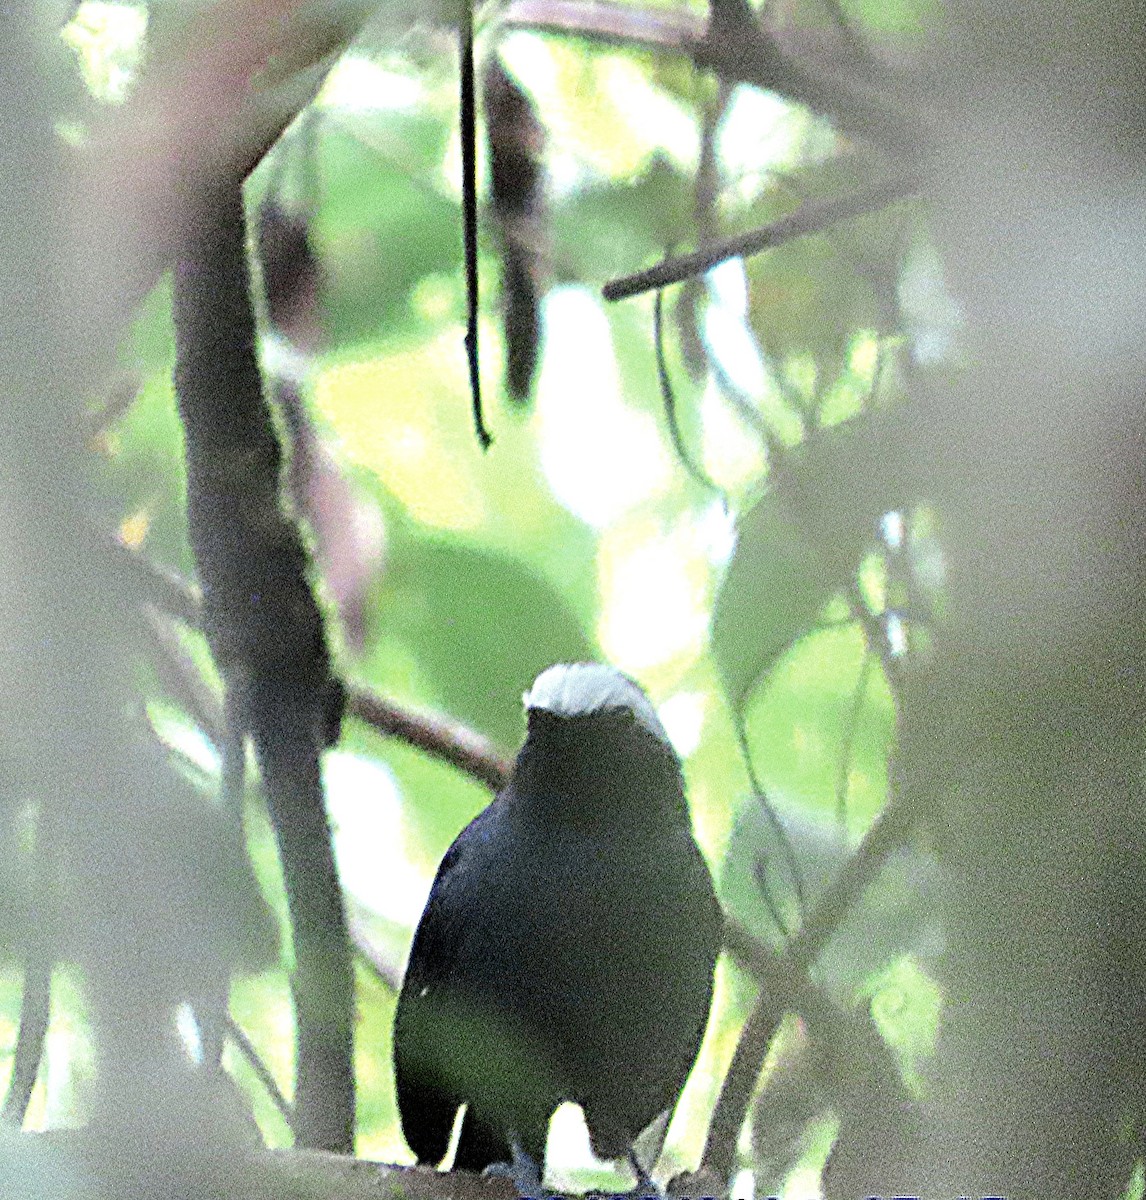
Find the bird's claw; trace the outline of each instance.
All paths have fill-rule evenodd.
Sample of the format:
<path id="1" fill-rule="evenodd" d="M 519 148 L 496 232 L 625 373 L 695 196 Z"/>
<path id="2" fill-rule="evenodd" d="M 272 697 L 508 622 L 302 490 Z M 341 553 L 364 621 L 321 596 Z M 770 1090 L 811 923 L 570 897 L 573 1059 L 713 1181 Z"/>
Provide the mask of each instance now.
<path id="1" fill-rule="evenodd" d="M 521 1149 L 520 1145 L 515 1139 L 511 1139 L 512 1162 L 497 1162 L 489 1164 L 481 1173 L 485 1176 L 511 1179 L 522 1200 L 539 1200 L 544 1195 L 540 1168 L 531 1156 Z"/>

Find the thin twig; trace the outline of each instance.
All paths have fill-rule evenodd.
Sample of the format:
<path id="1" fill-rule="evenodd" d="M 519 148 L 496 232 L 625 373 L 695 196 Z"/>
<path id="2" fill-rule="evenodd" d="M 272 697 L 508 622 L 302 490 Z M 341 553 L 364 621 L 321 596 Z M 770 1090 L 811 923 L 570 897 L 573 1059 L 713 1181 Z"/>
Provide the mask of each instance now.
<path id="1" fill-rule="evenodd" d="M 706 21 L 697 13 L 686 7 L 643 7 L 606 0 L 510 0 L 497 17 L 500 27 L 523 29 L 662 53 L 675 52 L 701 60 L 698 64 L 708 65 L 713 54 L 705 39 Z M 789 27 L 774 35 L 766 34 L 786 61 L 807 60 L 834 76 L 855 68 L 850 55 L 841 55 L 839 37 L 815 30 Z M 802 95 L 808 88 L 798 87 L 792 98 L 813 108 L 819 107 Z"/>
<path id="2" fill-rule="evenodd" d="M 766 454 L 770 468 L 778 466 L 784 457 L 785 449 L 778 436 L 744 391 L 731 379 L 726 369 L 717 357 L 709 355 L 709 365 L 719 393 L 732 407 L 741 421 L 757 435 Z M 749 336 L 754 336 L 749 328 Z"/>
<path id="3" fill-rule="evenodd" d="M 704 23 L 696 14 L 684 8 L 641 8 L 595 0 L 511 0 L 498 20 L 503 27 L 531 29 L 615 44 L 681 52 L 690 55 L 703 38 Z"/>
<path id="4" fill-rule="evenodd" d="M 896 683 L 898 676 L 898 665 L 892 653 L 888 640 L 883 618 L 871 612 L 864 597 L 857 578 L 854 574 L 848 581 L 847 590 L 847 599 L 854 618 L 860 625 L 864 633 L 869 651 L 877 656 L 882 666 L 894 699 L 896 694 Z"/>
<path id="5" fill-rule="evenodd" d="M 294 1113 L 293 1108 L 285 1098 L 272 1074 L 244 1031 L 229 1014 L 225 1022 L 227 1036 L 246 1060 L 274 1106 L 293 1132 Z"/>
<path id="6" fill-rule="evenodd" d="M 142 385 L 138 371 L 120 369 L 116 372 L 101 391 L 100 402 L 96 408 L 84 414 L 81 427 L 88 438 L 96 438 L 115 424 L 134 403 Z"/>
<path id="7" fill-rule="evenodd" d="M 860 715 L 866 694 L 871 667 L 877 659 L 869 648 L 864 655 L 856 684 L 853 693 L 848 722 L 844 730 L 837 776 L 836 797 L 837 822 L 842 833 L 846 838 L 847 822 L 847 800 L 852 753 Z"/>
<path id="8" fill-rule="evenodd" d="M 717 95 L 702 105 L 699 154 L 694 179 L 694 216 L 697 246 L 704 246 L 710 242 L 718 233 L 716 203 L 721 180 L 716 145 L 718 128 L 730 101 L 733 88 L 720 80 Z M 709 347 L 699 328 L 699 311 L 705 288 L 701 279 L 691 279 L 681 288 L 676 307 L 676 316 L 681 352 L 693 380 L 700 381 L 708 371 L 712 357 Z"/>
<path id="9" fill-rule="evenodd" d="M 23 1125 L 41 1063 L 50 1016 L 52 962 L 36 930 L 31 930 L 25 961 L 19 1025 L 8 1089 L 0 1116 L 0 1120 L 18 1129 Z"/>
<path id="10" fill-rule="evenodd" d="M 752 791 L 774 833 L 778 845 L 790 873 L 799 915 L 802 921 L 805 911 L 805 894 L 803 877 L 797 860 L 792 842 L 756 773 L 748 742 L 743 714 L 737 710 L 733 715 L 733 722 L 742 758 Z"/>
<path id="11" fill-rule="evenodd" d="M 181 642 L 173 617 L 150 602 L 144 606 L 143 632 L 150 643 L 151 656 L 161 687 L 189 715 L 215 746 L 223 746 L 226 732 L 219 698 L 204 679 L 201 671 Z"/>
<path id="12" fill-rule="evenodd" d="M 192 627 L 198 627 L 201 620 L 201 595 L 198 587 L 174 570 L 151 561 L 113 536 L 104 536 L 99 547 L 105 567 L 114 574 L 126 593 L 152 604 L 161 611 Z"/>
<path id="13" fill-rule="evenodd" d="M 886 77 L 872 82 L 873 71 L 867 67 L 858 74 L 854 62 L 835 72 L 811 66 L 787 51 L 775 33 L 765 28 L 747 0 L 710 0 L 710 17 L 703 42 L 693 50 L 695 64 L 713 71 L 723 79 L 750 84 L 779 94 L 833 120 L 846 133 L 866 139 L 900 161 L 915 161 L 925 140 L 918 118 L 919 106 L 895 91 Z"/>
<path id="14" fill-rule="evenodd" d="M 348 689 L 347 711 L 358 717 L 382 735 L 396 737 L 456 767 L 493 790 L 499 789 L 508 779 L 512 766 L 485 738 L 460 723 L 438 716 L 414 713 L 365 689 L 351 685 Z"/>
<path id="15" fill-rule="evenodd" d="M 727 497 L 723 490 L 711 479 L 700 464 L 694 460 L 684 440 L 677 416 L 676 401 L 669 374 L 664 349 L 663 308 L 663 293 L 658 290 L 654 296 L 653 319 L 653 334 L 658 378 L 669 434 L 678 458 L 690 477 L 702 487 L 715 493 L 727 505 Z"/>
<path id="16" fill-rule="evenodd" d="M 870 52 L 856 57 L 863 44 L 849 42 L 842 54 L 840 37 L 769 30 L 745 0 L 721 0 L 706 25 L 686 9 L 639 8 L 593 0 L 511 0 L 500 19 L 503 25 L 689 56 L 698 68 L 714 71 L 726 83 L 746 83 L 781 95 L 833 120 L 844 131 L 872 142 L 898 160 L 916 160 L 927 138 L 917 116 L 921 100 L 912 78 L 894 75 L 882 64 L 875 70 Z"/>
<path id="17" fill-rule="evenodd" d="M 791 932 L 778 906 L 773 892 L 768 874 L 768 856 L 763 852 L 756 855 L 753 865 L 753 872 L 756 883 L 772 921 L 782 942 L 786 941 Z"/>
<path id="18" fill-rule="evenodd" d="M 463 232 L 467 303 L 467 328 L 465 343 L 475 431 L 483 450 L 489 450 L 493 439 L 485 425 L 482 408 L 478 344 L 479 286 L 477 250 L 476 137 L 476 113 L 473 16 L 473 0 L 462 0 L 459 34 L 460 70 L 460 132 L 462 159 L 462 186 Z"/>
<path id="19" fill-rule="evenodd" d="M 880 209 L 918 192 L 924 184 L 918 172 L 901 172 L 845 195 L 827 200 L 806 200 L 792 213 L 768 225 L 719 241 L 689 254 L 669 258 L 649 269 L 610 281 L 602 287 L 602 296 L 609 301 L 616 301 L 663 288 L 701 274 L 729 259 L 753 255 L 795 239 L 821 231 L 836 223 Z"/>
<path id="20" fill-rule="evenodd" d="M 701 140 L 694 185 L 694 212 L 698 242 L 703 245 L 713 240 L 718 232 L 717 202 L 721 179 L 717 146 L 717 133 L 729 106 L 733 92 L 733 86 L 720 79 L 716 95 L 704 108 L 702 115 Z"/>

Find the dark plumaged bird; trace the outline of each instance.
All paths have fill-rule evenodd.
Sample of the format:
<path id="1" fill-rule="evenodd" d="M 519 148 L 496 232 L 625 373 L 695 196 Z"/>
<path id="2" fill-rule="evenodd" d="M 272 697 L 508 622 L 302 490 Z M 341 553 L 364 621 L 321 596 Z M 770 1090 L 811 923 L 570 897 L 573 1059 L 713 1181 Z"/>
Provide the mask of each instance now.
<path id="1" fill-rule="evenodd" d="M 439 868 L 412 946 L 395 1018 L 394 1055 L 398 1104 L 405 1138 L 420 1162 L 438 1163 L 445 1157 L 458 1107 L 468 1105 L 453 1165 L 473 1171 L 512 1161 L 519 1186 L 538 1185 L 550 1116 L 564 1100 L 581 1105 L 597 1156 L 612 1159 L 629 1156 L 638 1133 L 674 1105 L 694 1061 L 708 1017 L 722 920 L 709 873 L 693 837 L 679 760 L 652 705 L 637 683 L 607 665 L 559 664 L 543 671 L 524 698 L 529 728 L 511 778 L 493 802 L 458 835 Z"/>

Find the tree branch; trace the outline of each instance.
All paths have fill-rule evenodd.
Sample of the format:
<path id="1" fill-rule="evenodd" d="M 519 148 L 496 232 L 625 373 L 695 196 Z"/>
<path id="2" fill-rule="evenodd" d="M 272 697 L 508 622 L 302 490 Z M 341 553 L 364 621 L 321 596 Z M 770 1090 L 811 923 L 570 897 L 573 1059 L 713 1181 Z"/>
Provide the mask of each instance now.
<path id="1" fill-rule="evenodd" d="M 512 768 L 511 762 L 497 752 L 488 740 L 462 724 L 441 716 L 414 713 L 364 688 L 349 685 L 346 709 L 384 736 L 396 737 L 419 749 L 454 766 L 495 791 L 505 784 Z"/>
<path id="2" fill-rule="evenodd" d="M 25 957 L 19 1028 L 8 1089 L 0 1116 L 0 1120 L 20 1129 L 25 1118 L 38 1073 L 49 1023 L 52 961 L 36 930 L 29 932 L 28 950 Z"/>
<path id="3" fill-rule="evenodd" d="M 914 828 L 917 812 L 909 806 L 902 792 L 895 792 L 854 853 L 790 940 L 783 955 L 773 959 L 745 930 L 728 920 L 725 926 L 725 946 L 759 978 L 761 985 L 758 999 L 744 1025 L 715 1106 L 703 1158 L 704 1165 L 726 1180 L 731 1175 L 736 1159 L 737 1143 L 769 1046 L 785 1013 L 800 1008 L 801 998 L 814 991 L 807 979 L 809 968 L 882 867 L 888 856 L 905 842 Z"/>
<path id="4" fill-rule="evenodd" d="M 807 31 L 769 30 L 762 23 L 767 14 L 757 14 L 742 0 L 720 0 L 715 19 L 706 23 L 690 11 L 631 7 L 598 0 L 512 0 L 501 16 L 501 24 L 613 44 L 688 55 L 700 69 L 710 69 L 729 82 L 742 82 L 777 93 L 835 121 L 842 128 L 898 155 L 916 153 L 923 139 L 913 116 L 915 97 L 904 97 L 903 79 L 892 79 L 882 67 L 875 87 L 868 78 L 875 72 L 875 61 L 869 53 L 859 60 L 851 50 L 841 53 L 840 38 L 815 37 Z"/>
<path id="5" fill-rule="evenodd" d="M 244 735 L 253 742 L 282 867 L 294 957 L 291 979 L 296 1034 L 295 1133 L 302 1145 L 352 1153 L 355 1119 L 353 963 L 322 785 L 320 752 L 338 736 L 344 705 L 344 688 L 332 669 L 322 612 L 309 579 L 309 553 L 294 518 L 283 509 L 281 471 L 283 451 L 258 367 L 242 176 L 225 173 L 220 177 L 189 178 L 175 273 L 173 307 L 176 347 L 176 400 L 184 431 L 188 534 L 203 592 L 202 627 L 224 685 L 227 726 L 222 778 L 224 798 L 237 810 L 245 758 Z"/>
<path id="6" fill-rule="evenodd" d="M 496 792 L 506 782 L 512 768 L 512 762 L 497 751 L 487 739 L 465 726 L 440 715 L 416 713 L 380 696 L 371 690 L 351 684 L 347 688 L 347 710 L 384 737 L 395 737 L 455 767 Z M 171 570 L 155 565 L 142 555 L 129 549 L 116 539 L 107 539 L 105 544 L 107 555 L 122 578 L 127 578 L 156 606 L 192 627 L 199 627 L 201 616 L 198 589 Z"/>
<path id="7" fill-rule="evenodd" d="M 690 55 L 703 38 L 704 22 L 690 10 L 640 8 L 591 0 L 512 0 L 499 18 L 504 27 L 530 29 L 616 44 L 680 52 Z"/>
<path id="8" fill-rule="evenodd" d="M 235 1200 L 265 1200 L 269 1197 L 314 1200 L 377 1200 L 381 1197 L 402 1197 L 406 1200 L 516 1200 L 517 1191 L 509 1179 L 465 1171 L 442 1172 L 427 1166 L 400 1166 L 346 1155 L 307 1149 L 270 1150 L 258 1149 L 225 1155 L 215 1148 L 209 1166 L 200 1169 L 193 1182 L 177 1194 L 189 1196 L 224 1195 Z M 97 1160 L 107 1141 L 104 1129 L 59 1129 L 25 1134 L 4 1143 L 6 1155 L 19 1156 L 37 1173 L 5 1175 L 5 1179 L 72 1177 L 93 1158 Z M 164 1183 L 169 1185 L 163 1195 L 170 1195 L 171 1174 L 178 1164 L 156 1159 L 145 1182 L 152 1187 L 134 1194 L 154 1194 Z M 188 1177 L 175 1175 L 180 1184 Z M 45 1166 L 56 1174 L 45 1174 Z"/>
<path id="9" fill-rule="evenodd" d="M 642 7 L 605 0 L 510 0 L 497 18 L 501 27 L 523 29 L 627 47 L 696 56 L 705 40 L 706 20 L 689 8 Z M 767 32 L 787 59 L 814 62 L 825 70 L 840 74 L 855 65 L 850 54 L 841 53 L 840 39 L 814 30 L 789 27 Z"/>
<path id="10" fill-rule="evenodd" d="M 920 172 L 900 172 L 843 196 L 822 200 L 805 200 L 794 212 L 769 224 L 741 234 L 719 240 L 695 252 L 666 259 L 652 268 L 607 282 L 602 289 L 602 296 L 608 301 L 620 300 L 665 287 L 705 273 L 713 267 L 731 258 L 750 256 L 804 236 L 820 232 L 839 222 L 881 209 L 920 190 L 924 184 Z"/>

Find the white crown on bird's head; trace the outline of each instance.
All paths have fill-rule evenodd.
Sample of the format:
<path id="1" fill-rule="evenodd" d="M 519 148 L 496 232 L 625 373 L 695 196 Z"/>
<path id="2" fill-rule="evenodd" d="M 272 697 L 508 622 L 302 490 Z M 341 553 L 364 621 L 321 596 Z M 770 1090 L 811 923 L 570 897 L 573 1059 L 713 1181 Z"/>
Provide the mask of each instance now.
<path id="1" fill-rule="evenodd" d="M 604 664 L 583 662 L 555 664 L 543 671 L 522 698 L 526 710 L 542 710 L 563 718 L 583 717 L 618 709 L 626 709 L 632 712 L 638 723 L 671 749 L 672 743 L 651 702 L 639 684 L 615 668 Z"/>

